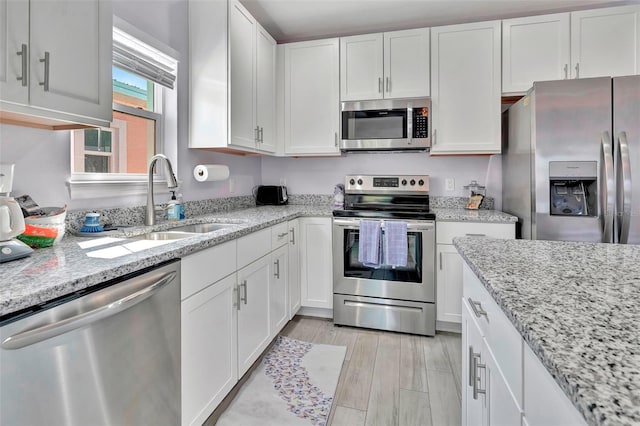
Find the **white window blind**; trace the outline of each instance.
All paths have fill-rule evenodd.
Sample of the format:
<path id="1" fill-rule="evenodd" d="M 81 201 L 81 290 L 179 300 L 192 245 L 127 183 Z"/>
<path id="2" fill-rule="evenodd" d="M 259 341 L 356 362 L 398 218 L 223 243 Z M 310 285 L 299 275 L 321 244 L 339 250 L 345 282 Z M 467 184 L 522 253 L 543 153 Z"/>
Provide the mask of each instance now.
<path id="1" fill-rule="evenodd" d="M 173 58 L 133 37 L 114 26 L 113 31 L 113 64 L 117 67 L 136 74 L 144 78 L 171 89 L 173 89 L 177 74 L 177 61 Z"/>

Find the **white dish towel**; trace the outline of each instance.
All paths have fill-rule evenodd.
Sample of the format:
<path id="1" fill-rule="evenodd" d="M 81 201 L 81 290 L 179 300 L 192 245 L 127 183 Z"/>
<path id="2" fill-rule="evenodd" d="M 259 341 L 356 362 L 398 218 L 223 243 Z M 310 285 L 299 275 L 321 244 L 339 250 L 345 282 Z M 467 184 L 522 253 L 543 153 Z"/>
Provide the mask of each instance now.
<path id="1" fill-rule="evenodd" d="M 381 223 L 378 221 L 361 220 L 359 227 L 359 244 L 358 261 L 366 266 L 376 268 L 380 267 L 382 259 L 381 242 Z"/>
<path id="2" fill-rule="evenodd" d="M 385 221 L 384 242 L 384 262 L 386 265 L 403 267 L 407 266 L 408 249 L 407 236 L 407 223 L 400 221 Z"/>

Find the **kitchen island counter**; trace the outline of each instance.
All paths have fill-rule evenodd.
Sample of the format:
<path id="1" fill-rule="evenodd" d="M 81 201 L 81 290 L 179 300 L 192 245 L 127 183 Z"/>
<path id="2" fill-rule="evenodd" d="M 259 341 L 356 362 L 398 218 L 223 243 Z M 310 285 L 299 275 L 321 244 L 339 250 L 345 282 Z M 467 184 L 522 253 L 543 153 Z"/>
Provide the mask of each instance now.
<path id="1" fill-rule="evenodd" d="M 465 260 L 547 370 L 590 425 L 640 425 L 640 314 L 640 246 L 546 241 L 514 240 L 501 240 L 485 238 L 455 238 L 454 244 Z"/>

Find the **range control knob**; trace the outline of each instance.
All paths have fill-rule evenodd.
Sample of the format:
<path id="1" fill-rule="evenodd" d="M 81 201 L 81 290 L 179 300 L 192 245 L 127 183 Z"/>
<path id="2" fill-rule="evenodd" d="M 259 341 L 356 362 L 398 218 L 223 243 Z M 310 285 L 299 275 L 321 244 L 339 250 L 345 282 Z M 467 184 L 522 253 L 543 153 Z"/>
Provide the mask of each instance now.
<path id="1" fill-rule="evenodd" d="M 350 179 L 349 183 L 351 184 L 349 185 L 355 185 L 355 181 L 354 179 Z"/>
<path id="2" fill-rule="evenodd" d="M 362 185 L 363 184 L 363 180 L 362 179 L 358 179 L 357 183 L 359 184 L 357 185 Z"/>
<path id="3" fill-rule="evenodd" d="M 418 185 L 421 186 L 423 186 L 425 182 L 423 182 L 425 181 L 421 179 L 418 181 Z"/>
<path id="4" fill-rule="evenodd" d="M 414 186 L 416 182 L 414 179 L 411 179 L 410 184 L 412 186 Z"/>
<path id="5" fill-rule="evenodd" d="M 404 178 L 401 182 L 402 185 L 405 186 L 407 185 L 407 180 L 405 179 Z"/>

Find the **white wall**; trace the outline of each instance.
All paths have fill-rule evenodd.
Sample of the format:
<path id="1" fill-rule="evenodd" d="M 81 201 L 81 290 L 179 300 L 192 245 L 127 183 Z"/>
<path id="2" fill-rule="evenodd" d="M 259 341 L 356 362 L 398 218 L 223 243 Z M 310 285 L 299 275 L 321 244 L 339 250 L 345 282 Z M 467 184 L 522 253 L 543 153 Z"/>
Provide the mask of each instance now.
<path id="1" fill-rule="evenodd" d="M 290 194 L 333 194 L 334 184 L 344 182 L 344 176 L 348 174 L 426 174 L 430 176 L 430 191 L 432 195 L 453 196 L 466 196 L 463 186 L 476 179 L 480 185 L 487 185 L 487 195 L 495 198 L 497 210 L 501 205 L 501 156 L 458 156 L 432 157 L 424 153 L 356 153 L 334 158 L 284 158 L 266 157 L 262 159 L 262 180 L 264 184 L 279 184 L 281 179 L 285 180 Z M 455 191 L 445 191 L 445 178 L 455 178 Z"/>
<path id="2" fill-rule="evenodd" d="M 249 195 L 254 185 L 261 183 L 260 159 L 256 157 L 240 157 L 198 150 L 187 149 L 188 139 L 188 15 L 187 2 L 183 0 L 113 0 L 114 14 L 177 51 L 180 56 L 178 83 L 178 116 L 171 118 L 177 126 L 178 149 L 170 156 L 179 158 L 176 165 L 178 179 L 183 181 L 182 193 L 186 201 L 236 195 Z M 50 131 L 0 124 L 0 162 L 5 163 L 16 163 L 13 195 L 30 194 L 34 200 L 43 206 L 58 206 L 66 203 L 70 209 L 76 209 L 144 205 L 146 199 L 144 195 L 122 199 L 99 198 L 84 200 L 70 200 L 67 184 L 70 170 L 70 131 Z M 195 165 L 204 163 L 227 164 L 236 190 L 229 194 L 229 182 L 215 182 L 199 183 L 194 180 L 192 172 Z M 157 202 L 168 201 L 168 191 L 166 196 L 156 195 Z"/>

